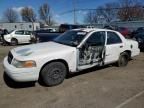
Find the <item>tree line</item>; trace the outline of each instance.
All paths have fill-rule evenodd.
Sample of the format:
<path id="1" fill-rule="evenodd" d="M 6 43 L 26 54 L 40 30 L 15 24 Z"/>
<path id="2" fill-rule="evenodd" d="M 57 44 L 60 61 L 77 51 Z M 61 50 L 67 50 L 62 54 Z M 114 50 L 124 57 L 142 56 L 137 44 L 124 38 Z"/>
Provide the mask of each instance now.
<path id="1" fill-rule="evenodd" d="M 144 20 L 144 7 L 142 2 L 138 0 L 120 0 L 117 2 L 107 3 L 102 6 L 100 6 L 95 10 L 91 10 L 88 12 L 87 13 L 84 18 L 84 23 L 88 23 L 93 24 L 91 23 L 96 23 L 101 19 L 105 21 L 106 23 L 110 23 L 110 22 L 118 20 L 119 21 L 129 21 Z"/>
<path id="2" fill-rule="evenodd" d="M 22 20 L 22 21 L 29 22 L 33 22 L 31 23 L 38 21 L 43 22 L 43 23 L 48 25 L 50 26 L 54 24 L 54 22 L 52 18 L 52 15 L 50 7 L 47 3 L 44 3 L 44 4 L 40 6 L 38 11 L 39 15 L 39 20 L 38 20 L 35 12 L 32 7 L 27 7 L 27 6 L 22 8 L 19 13 L 15 10 L 13 8 L 9 8 L 4 11 L 3 16 L 3 21 L 11 23 L 18 22 L 20 20 L 19 17 L 20 15 Z"/>
<path id="3" fill-rule="evenodd" d="M 144 20 L 144 8 L 143 3 L 138 0 L 119 0 L 116 2 L 107 3 L 103 5 L 98 7 L 94 10 L 89 10 L 84 17 L 84 23 L 88 24 L 92 24 L 97 23 L 101 20 L 103 20 L 107 23 L 109 23 L 116 20 L 125 21 L 131 21 L 140 20 Z M 38 12 L 39 16 L 39 20 L 35 12 L 32 7 L 27 7 L 27 6 L 22 8 L 19 13 L 15 10 L 13 8 L 9 8 L 4 11 L 3 16 L 3 21 L 12 23 L 20 21 L 19 16 L 21 16 L 22 21 L 28 22 L 32 22 L 32 23 L 36 21 L 40 22 L 40 24 L 46 24 L 49 26 L 53 25 L 55 22 L 52 15 L 50 7 L 47 3 L 45 3 L 40 6 Z"/>

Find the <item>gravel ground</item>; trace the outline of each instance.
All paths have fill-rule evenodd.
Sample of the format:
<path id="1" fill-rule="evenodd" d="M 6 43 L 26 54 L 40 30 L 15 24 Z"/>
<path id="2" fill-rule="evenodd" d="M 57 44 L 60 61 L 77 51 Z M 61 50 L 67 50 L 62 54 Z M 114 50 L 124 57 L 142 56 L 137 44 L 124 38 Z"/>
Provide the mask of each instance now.
<path id="1" fill-rule="evenodd" d="M 65 79 L 65 80 L 61 85 L 53 87 L 46 87 L 41 84 L 37 83 L 15 83 L 11 80 L 3 75 L 3 72 L 2 61 L 4 57 L 12 47 L 4 46 L 0 46 L 0 108 L 56 108 L 144 108 L 144 54 L 143 52 L 137 57 L 130 61 L 127 67 L 121 68 L 113 66 L 106 66 L 102 68 L 95 68 L 83 71 L 78 74 L 71 75 L 69 78 Z"/>

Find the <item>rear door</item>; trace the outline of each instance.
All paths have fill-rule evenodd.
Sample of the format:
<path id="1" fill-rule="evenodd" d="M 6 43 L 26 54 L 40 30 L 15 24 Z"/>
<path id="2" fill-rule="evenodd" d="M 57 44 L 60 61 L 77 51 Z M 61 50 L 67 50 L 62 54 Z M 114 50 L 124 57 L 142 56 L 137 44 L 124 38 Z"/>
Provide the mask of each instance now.
<path id="1" fill-rule="evenodd" d="M 119 58 L 120 53 L 123 51 L 124 44 L 123 44 L 122 40 L 116 32 L 114 32 L 108 31 L 107 34 L 107 38 L 106 49 L 105 64 L 107 64 L 111 63 L 116 62 Z"/>
<path id="2" fill-rule="evenodd" d="M 15 33 L 13 34 L 13 38 L 16 38 L 18 41 L 18 43 L 23 43 L 24 41 L 24 37 L 23 39 L 24 34 L 24 30 L 19 30 L 15 31 Z"/>
<path id="3" fill-rule="evenodd" d="M 24 31 L 24 37 L 23 35 L 24 43 L 29 43 L 31 39 L 31 33 L 33 32 L 29 31 Z"/>

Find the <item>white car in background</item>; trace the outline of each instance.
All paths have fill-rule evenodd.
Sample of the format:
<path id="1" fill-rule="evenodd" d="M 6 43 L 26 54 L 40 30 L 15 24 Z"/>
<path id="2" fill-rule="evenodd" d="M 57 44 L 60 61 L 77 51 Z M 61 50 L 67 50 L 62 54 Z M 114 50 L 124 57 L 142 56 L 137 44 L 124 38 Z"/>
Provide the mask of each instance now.
<path id="1" fill-rule="evenodd" d="M 31 41 L 32 36 L 33 38 L 32 32 L 27 30 L 13 30 L 15 31 L 11 31 L 9 34 L 5 35 L 4 34 L 4 39 L 6 42 L 12 44 L 10 45 L 15 45 L 25 43 L 30 43 Z"/>
<path id="2" fill-rule="evenodd" d="M 71 72 L 73 73 L 76 72 L 96 66 L 101 66 L 113 63 L 117 63 L 118 66 L 126 66 L 128 63 L 129 59 L 135 56 L 139 55 L 140 51 L 138 47 L 138 42 L 137 42 L 133 40 L 125 39 L 119 32 L 111 30 L 103 29 L 77 29 L 69 31 L 68 31 L 59 36 L 55 39 L 53 41 L 24 46 L 12 49 L 4 60 L 4 69 L 7 75 L 14 80 L 19 82 L 36 81 L 40 78 L 41 79 L 43 80 L 46 85 L 51 86 L 57 85 L 63 82 L 63 81 L 68 73 Z"/>

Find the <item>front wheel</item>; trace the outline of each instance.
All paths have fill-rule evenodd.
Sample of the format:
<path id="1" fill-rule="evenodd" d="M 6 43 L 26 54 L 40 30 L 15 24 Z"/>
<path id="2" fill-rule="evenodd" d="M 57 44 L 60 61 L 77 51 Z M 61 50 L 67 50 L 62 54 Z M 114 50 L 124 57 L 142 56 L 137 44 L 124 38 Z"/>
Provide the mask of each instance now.
<path id="1" fill-rule="evenodd" d="M 121 54 L 117 63 L 118 67 L 123 67 L 127 66 L 129 59 L 129 55 L 128 54 L 124 52 L 124 53 Z"/>
<path id="2" fill-rule="evenodd" d="M 14 46 L 18 44 L 18 43 L 17 39 L 11 39 L 11 45 Z"/>
<path id="3" fill-rule="evenodd" d="M 64 81 L 65 77 L 66 77 L 67 69 L 65 65 L 66 64 L 64 64 L 60 62 L 53 62 L 49 64 L 48 64 L 42 69 L 41 74 L 42 79 L 44 83 L 48 86 L 54 86 L 60 84 Z"/>

